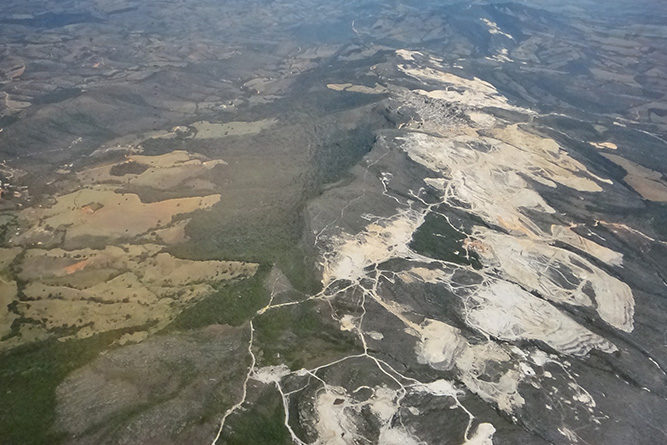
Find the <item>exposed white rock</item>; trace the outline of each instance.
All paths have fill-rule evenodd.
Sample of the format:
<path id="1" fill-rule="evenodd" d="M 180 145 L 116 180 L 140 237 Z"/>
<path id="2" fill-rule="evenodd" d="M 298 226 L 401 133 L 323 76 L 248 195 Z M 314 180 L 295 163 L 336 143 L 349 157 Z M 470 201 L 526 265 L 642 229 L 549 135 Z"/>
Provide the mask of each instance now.
<path id="1" fill-rule="evenodd" d="M 252 378 L 263 383 L 267 384 L 279 382 L 284 377 L 290 374 L 289 368 L 286 365 L 282 364 L 277 366 L 268 366 L 257 369 L 253 371 Z"/>
<path id="2" fill-rule="evenodd" d="M 517 285 L 503 281 L 491 281 L 488 285 L 484 285 L 476 292 L 470 296 L 466 319 L 471 325 L 493 337 L 506 341 L 529 340 L 538 340 L 544 342 L 561 353 L 582 356 L 587 354 L 594 348 L 606 352 L 613 352 L 618 350 L 611 342 L 581 326 L 549 303 L 527 292 Z"/>
<path id="3" fill-rule="evenodd" d="M 498 25 L 494 22 L 486 18 L 481 18 L 480 20 L 486 25 L 490 34 L 495 35 L 500 35 L 508 38 L 514 40 L 513 36 L 509 34 L 502 31 Z"/>
<path id="4" fill-rule="evenodd" d="M 477 427 L 473 435 L 469 439 L 465 441 L 463 445 L 493 445 L 493 436 L 496 430 L 491 423 L 480 423 Z"/>

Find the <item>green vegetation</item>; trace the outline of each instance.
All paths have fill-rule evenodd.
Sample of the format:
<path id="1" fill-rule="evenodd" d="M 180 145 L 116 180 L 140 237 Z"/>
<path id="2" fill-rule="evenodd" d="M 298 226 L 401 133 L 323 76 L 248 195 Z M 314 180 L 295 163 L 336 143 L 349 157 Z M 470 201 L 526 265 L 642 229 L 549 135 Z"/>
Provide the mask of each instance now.
<path id="1" fill-rule="evenodd" d="M 11 233 L 16 229 L 17 221 L 17 217 L 13 215 L 7 214 L 0 214 L 0 242 L 4 246 Z"/>
<path id="2" fill-rule="evenodd" d="M 372 148 L 375 141 L 375 134 L 373 130 L 370 126 L 363 126 L 346 132 L 344 134 L 335 134 L 331 136 L 331 140 L 321 145 L 316 152 L 314 162 L 317 174 L 317 182 L 319 185 L 336 182 L 344 177 L 346 173 L 366 155 Z"/>
<path id="3" fill-rule="evenodd" d="M 307 200 L 320 193 L 324 184 L 339 181 L 370 149 L 375 140 L 374 129 L 384 124 L 384 118 L 366 108 L 357 110 L 358 122 L 349 116 L 349 107 L 364 105 L 347 102 L 373 100 L 360 95 L 333 95 L 342 99 L 337 106 L 324 110 L 326 115 L 315 125 L 310 125 L 313 116 L 306 112 L 293 127 L 276 127 L 271 134 L 242 139 L 227 138 L 224 145 L 190 139 L 151 140 L 143 142 L 144 154 L 158 154 L 177 149 L 201 152 L 214 159 L 223 158 L 235 166 L 210 177 L 223 190 L 221 203 L 208 210 L 194 213 L 186 229 L 190 241 L 168 249 L 177 257 L 187 259 L 214 259 L 247 261 L 261 264 L 257 275 L 241 280 L 219 283 L 213 294 L 197 302 L 177 316 L 165 331 L 190 330 L 213 324 L 243 325 L 269 300 L 265 281 L 272 266 L 278 267 L 290 281 L 296 296 L 312 295 L 321 289 L 311 247 L 303 244 L 304 225 L 303 210 Z M 53 340 L 22 346 L 0 355 L 0 444 L 55 444 L 65 438 L 54 431 L 57 386 L 72 371 L 90 362 L 102 351 L 110 349 L 114 340 L 127 331 L 116 331 L 98 335 L 89 339 L 60 342 Z M 326 309 L 318 303 L 307 302 L 295 306 L 271 311 L 256 319 L 258 357 L 261 362 L 286 363 L 293 368 L 321 363 L 360 351 L 356 336 L 342 331 L 320 312 Z M 225 443 L 283 443 L 290 439 L 283 425 L 282 403 L 275 393 L 262 396 L 251 413 L 236 420 L 234 437 L 228 438 Z M 118 412 L 102 427 L 112 430 L 149 404 Z M 174 197 L 165 192 L 144 187 L 136 190 L 145 202 Z M 144 172 L 145 166 L 129 162 L 112 168 L 111 175 Z M 0 241 L 13 232 L 14 222 L 3 217 L 0 221 Z M 101 248 L 105 246 L 103 238 L 89 237 L 78 241 L 87 247 Z M 70 116 L 79 125 L 98 127 L 93 119 L 82 114 Z M 207 406 L 205 416 L 216 415 L 222 403 L 216 400 Z M 313 109 L 319 109 L 332 99 L 327 90 L 320 103 L 313 103 Z M 266 157 L 268 146 L 276 156 Z M 333 112 L 341 112 L 340 117 L 328 117 Z M 356 128 L 349 128 L 352 121 L 356 122 Z M 188 193 L 179 189 L 178 196 Z"/>
<path id="4" fill-rule="evenodd" d="M 274 205 L 259 209 L 230 209 L 231 204 L 225 203 L 219 204 L 206 211 L 196 212 L 186 228 L 186 232 L 190 240 L 183 244 L 169 248 L 169 252 L 180 258 L 201 260 L 205 259 L 234 260 L 276 265 L 287 277 L 297 290 L 309 294 L 317 292 L 321 286 L 314 270 L 314 261 L 301 246 L 301 240 L 303 228 L 302 210 L 296 202 Z"/>
<path id="5" fill-rule="evenodd" d="M 466 256 L 466 252 L 462 245 L 462 242 L 465 236 L 450 225 L 444 217 L 430 212 L 426 217 L 424 222 L 414 234 L 410 246 L 414 250 L 423 255 L 436 259 L 453 262 L 458 264 L 471 265 L 477 269 L 482 268 L 478 257 L 475 252 L 470 252 L 469 257 Z"/>
<path id="6" fill-rule="evenodd" d="M 202 378 L 194 363 L 186 360 L 175 361 L 159 361 L 155 368 L 155 372 L 165 373 L 178 379 L 179 384 L 174 387 L 168 386 L 157 388 L 151 392 L 148 401 L 133 404 L 125 407 L 111 414 L 100 422 L 88 428 L 82 435 L 89 435 L 102 432 L 102 436 L 117 442 L 115 435 L 122 433 L 123 428 L 130 424 L 134 418 L 143 414 L 179 396 L 182 390 Z M 235 403 L 231 391 L 222 390 L 218 389 L 205 395 L 202 401 L 202 411 L 192 411 L 192 416 L 189 420 L 190 424 L 209 422 L 217 423 L 223 411 Z M 238 370 L 234 373 L 237 382 L 241 382 L 244 378 L 249 361 L 244 363 L 239 361 L 229 368 Z M 179 431 L 172 429 L 172 433 Z"/>
<path id="7" fill-rule="evenodd" d="M 257 311 L 268 303 L 269 297 L 265 284 L 267 276 L 271 267 L 265 264 L 260 266 L 257 272 L 254 276 L 242 280 L 219 283 L 215 293 L 192 305 L 179 314 L 176 318 L 166 329 L 174 329 L 181 330 L 198 328 L 214 324 L 226 324 L 234 326 L 241 325 L 251 318 Z"/>
<path id="8" fill-rule="evenodd" d="M 362 124 L 353 129 L 342 129 L 334 122 L 322 122 L 324 134 L 318 134 L 318 144 L 307 149 L 295 142 L 295 133 L 304 130 L 292 127 L 277 128 L 268 133 L 244 141 L 230 141 L 224 152 L 215 154 L 236 166 L 223 169 L 224 173 L 211 179 L 220 181 L 222 196 L 220 203 L 205 211 L 194 212 L 186 229 L 189 241 L 168 250 L 178 258 L 234 260 L 273 264 L 283 272 L 295 289 L 305 294 L 317 293 L 321 287 L 310 247 L 303 244 L 304 226 L 303 210 L 308 200 L 321 192 L 324 184 L 338 181 L 371 149 L 376 137 L 371 124 Z M 275 159 L 269 161 L 265 155 L 266 144 L 275 144 Z M 188 150 L 199 149 L 208 154 L 207 146 L 194 140 Z M 142 199 L 153 199 L 143 191 Z M 368 118 L 364 115 L 360 115 L 360 120 Z"/>
<path id="9" fill-rule="evenodd" d="M 140 174 L 148 169 L 148 165 L 139 163 L 134 161 L 130 161 L 113 165 L 109 172 L 111 175 L 118 176 L 123 176 L 129 174 Z"/>
<path id="10" fill-rule="evenodd" d="M 51 340 L 22 346 L 0 355 L 0 437 L 3 445 L 55 444 L 63 439 L 62 435 L 53 431 L 55 416 L 56 398 L 55 389 L 68 373 L 92 360 L 102 351 L 108 349 L 113 341 L 128 330 L 109 332 L 85 339 L 63 341 Z"/>
<path id="11" fill-rule="evenodd" d="M 344 355 L 360 353 L 361 349 L 357 342 L 356 336 L 348 332 L 339 331 L 339 327 L 322 320 L 327 320 L 328 316 L 322 314 L 322 306 L 318 307 L 318 302 L 310 301 L 295 305 L 274 309 L 258 317 L 255 321 L 255 346 L 260 351 L 259 366 L 285 364 L 294 370 L 304 367 L 314 367 L 336 359 Z"/>
<path id="12" fill-rule="evenodd" d="M 245 445 L 249 444 L 258 445 L 276 445 L 292 443 L 289 433 L 284 424 L 285 416 L 281 398 L 277 390 L 272 387 L 266 387 L 246 411 L 237 410 L 228 420 L 222 436 L 220 442 L 229 445 Z M 248 407 L 247 403 L 244 407 Z"/>

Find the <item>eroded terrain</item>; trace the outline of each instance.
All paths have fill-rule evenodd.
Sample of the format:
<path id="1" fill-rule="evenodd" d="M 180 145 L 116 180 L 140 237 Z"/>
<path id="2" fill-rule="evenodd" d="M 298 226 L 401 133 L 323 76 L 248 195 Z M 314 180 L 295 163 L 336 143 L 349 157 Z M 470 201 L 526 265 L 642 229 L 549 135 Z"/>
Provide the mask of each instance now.
<path id="1" fill-rule="evenodd" d="M 664 11 L 650 1 L 616 2 L 601 12 L 594 2 L 481 3 L 419 2 L 208 1 L 176 2 L 30 0 L 10 3 L 0 15 L 0 330 L 0 435 L 2 443 L 420 444 L 663 443 L 667 438 L 662 419 L 667 415 L 665 331 L 667 243 L 665 227 L 666 67 Z"/>

